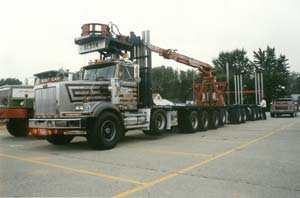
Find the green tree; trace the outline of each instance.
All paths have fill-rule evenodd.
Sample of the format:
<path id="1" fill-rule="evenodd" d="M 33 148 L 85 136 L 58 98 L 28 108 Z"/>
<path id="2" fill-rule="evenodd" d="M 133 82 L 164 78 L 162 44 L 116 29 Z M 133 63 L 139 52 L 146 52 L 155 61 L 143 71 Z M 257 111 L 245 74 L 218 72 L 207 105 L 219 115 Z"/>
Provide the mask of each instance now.
<path id="1" fill-rule="evenodd" d="M 244 89 L 254 89 L 254 82 L 251 77 L 252 75 L 253 77 L 253 65 L 247 56 L 247 52 L 243 49 L 236 49 L 231 51 L 225 52 L 220 52 L 217 58 L 214 58 L 212 61 L 215 68 L 217 79 L 217 81 L 226 81 L 226 66 L 228 63 L 229 73 L 229 85 L 230 91 L 234 91 L 234 74 L 238 74 L 242 75 L 243 79 L 243 84 L 245 85 Z M 233 100 L 234 102 L 234 94 L 231 94 L 231 99 L 230 97 L 231 104 Z"/>
<path id="2" fill-rule="evenodd" d="M 19 79 L 15 78 L 5 78 L 7 79 L 2 78 L 1 80 L 0 78 L 0 86 L 7 85 L 21 85 L 22 83 Z"/>
<path id="3" fill-rule="evenodd" d="M 289 87 L 288 88 L 288 93 L 291 94 L 299 94 L 300 92 L 300 73 L 296 72 L 291 72 L 288 79 L 288 83 Z"/>
<path id="4" fill-rule="evenodd" d="M 268 103 L 273 99 L 276 98 L 281 97 L 285 97 L 288 93 L 289 71 L 289 66 L 288 59 L 283 55 L 279 55 L 279 57 L 276 56 L 275 49 L 268 46 L 267 46 L 266 50 L 259 49 L 258 51 L 254 51 L 254 60 L 253 62 L 257 72 L 262 72 L 264 77 L 264 93 L 267 99 Z"/>
<path id="5" fill-rule="evenodd" d="M 152 69 L 152 87 L 153 93 L 159 93 L 163 98 L 171 100 L 177 102 L 178 100 L 180 91 L 179 90 L 180 85 L 178 73 L 179 72 L 175 71 L 172 67 L 168 67 L 163 66 L 159 67 L 156 67 Z"/>
<path id="6" fill-rule="evenodd" d="M 178 96 L 180 101 L 183 102 L 189 101 L 193 100 L 193 94 L 192 85 L 195 81 L 196 73 L 194 70 L 189 70 L 185 71 L 180 71 L 180 76 L 179 74 L 180 79 L 179 96 Z"/>

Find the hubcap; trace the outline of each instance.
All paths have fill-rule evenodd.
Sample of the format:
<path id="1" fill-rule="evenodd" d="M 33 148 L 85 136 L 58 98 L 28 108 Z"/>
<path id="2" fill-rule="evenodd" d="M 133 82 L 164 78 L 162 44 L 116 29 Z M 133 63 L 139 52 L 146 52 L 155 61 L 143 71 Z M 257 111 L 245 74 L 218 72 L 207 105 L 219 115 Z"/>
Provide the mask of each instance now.
<path id="1" fill-rule="evenodd" d="M 116 127 L 114 123 L 110 120 L 105 120 L 107 121 L 104 121 L 101 127 L 101 134 L 104 139 L 104 140 L 108 141 L 112 141 L 115 138 L 116 134 Z"/>
<path id="2" fill-rule="evenodd" d="M 192 127 L 193 129 L 197 129 L 198 127 L 198 120 L 195 114 L 194 116 L 193 114 L 192 119 Z"/>
<path id="3" fill-rule="evenodd" d="M 226 123 L 226 114 L 224 112 L 222 115 L 222 122 L 225 123 Z"/>
<path id="4" fill-rule="evenodd" d="M 163 130 L 165 126 L 165 120 L 163 116 L 164 115 L 158 115 L 156 121 L 157 126 L 158 130 Z"/>
<path id="5" fill-rule="evenodd" d="M 219 125 L 219 121 L 218 116 L 215 120 L 215 126 L 217 127 Z"/>
<path id="6" fill-rule="evenodd" d="M 208 126 L 208 120 L 209 119 L 205 118 L 204 123 L 204 128 L 207 128 Z"/>

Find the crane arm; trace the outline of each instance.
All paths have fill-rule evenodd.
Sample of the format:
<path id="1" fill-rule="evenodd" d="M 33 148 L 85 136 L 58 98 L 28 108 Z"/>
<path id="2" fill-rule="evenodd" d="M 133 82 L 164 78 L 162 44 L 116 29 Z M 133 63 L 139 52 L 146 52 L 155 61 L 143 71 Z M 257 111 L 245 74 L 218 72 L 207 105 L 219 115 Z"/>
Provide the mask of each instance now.
<path id="1" fill-rule="evenodd" d="M 201 61 L 197 60 L 187 56 L 183 55 L 179 53 L 175 52 L 175 50 L 168 49 L 164 49 L 151 44 L 147 44 L 147 47 L 153 52 L 157 53 L 161 56 L 162 56 L 166 59 L 171 59 L 177 62 L 193 67 L 198 69 L 202 72 L 209 72 L 213 70 L 213 67 L 210 65 Z"/>

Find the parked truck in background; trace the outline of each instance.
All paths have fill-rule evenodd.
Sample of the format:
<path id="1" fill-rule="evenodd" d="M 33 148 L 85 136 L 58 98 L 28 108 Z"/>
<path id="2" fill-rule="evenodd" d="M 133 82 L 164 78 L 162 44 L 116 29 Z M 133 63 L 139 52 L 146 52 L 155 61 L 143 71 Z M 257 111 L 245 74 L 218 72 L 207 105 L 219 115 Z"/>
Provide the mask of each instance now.
<path id="1" fill-rule="evenodd" d="M 27 136 L 29 132 L 28 125 L 28 119 L 33 116 L 33 99 L 34 95 L 33 86 L 19 85 L 6 85 L 1 87 L 0 88 L 0 120 L 6 124 L 7 130 L 11 135 L 18 137 L 23 136 Z"/>
<path id="2" fill-rule="evenodd" d="M 298 106 L 298 100 L 294 101 L 293 98 L 277 98 L 272 101 L 270 109 L 270 113 L 271 117 L 278 117 L 285 114 L 290 115 L 290 117 L 295 117 L 297 116 Z"/>
<path id="3" fill-rule="evenodd" d="M 27 136 L 29 132 L 28 123 L 29 118 L 33 118 L 33 110 L 34 92 L 33 85 L 6 85 L 1 87 L 0 88 L 0 121 L 5 124 L 8 132 L 12 135 L 18 137 Z M 67 80 L 69 73 L 61 70 L 52 70 L 43 72 L 34 75 L 34 84 L 37 85 L 48 83 L 50 83 Z"/>
<path id="4" fill-rule="evenodd" d="M 69 82 L 45 83 L 34 87 L 35 94 L 34 117 L 29 122 L 31 133 L 39 138 L 43 137 L 53 144 L 60 145 L 70 143 L 75 136 L 85 136 L 91 148 L 100 149 L 114 148 L 127 131 L 135 129 L 141 130 L 148 135 L 159 135 L 177 126 L 181 132 L 192 133 L 199 131 L 204 131 L 210 128 L 215 129 L 224 125 L 227 121 L 227 114 L 229 114 L 229 120 L 234 123 L 246 122 L 247 116 L 251 119 L 255 115 L 259 116 L 259 107 L 253 107 L 256 111 L 251 111 L 251 107 L 238 105 L 226 106 L 222 95 L 226 83 L 216 82 L 214 70 L 210 65 L 178 53 L 173 50 L 166 50 L 150 44 L 149 37 L 149 32 L 143 32 L 142 37 L 137 37 L 132 31 L 129 37 L 120 34 L 116 34 L 113 30 L 114 25 L 110 26 L 103 24 L 84 24 L 82 28 L 82 35 L 74 41 L 79 47 L 79 54 L 95 52 L 100 52 L 100 59 L 90 63 L 82 69 L 84 76 L 82 80 Z M 194 84 L 193 89 L 197 95 L 193 105 L 158 105 L 153 103 L 152 98 L 151 71 L 151 52 L 155 52 L 166 58 L 198 69 L 202 84 Z"/>

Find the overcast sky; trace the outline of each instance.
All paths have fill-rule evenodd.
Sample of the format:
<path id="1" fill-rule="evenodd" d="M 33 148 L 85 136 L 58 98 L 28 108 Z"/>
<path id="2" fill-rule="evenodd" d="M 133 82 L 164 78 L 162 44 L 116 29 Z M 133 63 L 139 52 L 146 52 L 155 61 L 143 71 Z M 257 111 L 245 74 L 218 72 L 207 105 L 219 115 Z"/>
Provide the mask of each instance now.
<path id="1" fill-rule="evenodd" d="M 72 71 L 77 71 L 91 59 L 97 58 L 99 54 L 87 55 L 78 55 L 77 47 L 74 43 L 74 38 L 80 36 L 82 24 L 94 22 L 99 23 L 107 23 L 111 21 L 119 26 L 121 33 L 126 35 L 133 30 L 138 36 L 141 31 L 149 29 L 151 33 L 151 43 L 164 48 L 178 49 L 179 52 L 211 64 L 211 60 L 221 51 L 232 50 L 236 48 L 243 48 L 248 52 L 248 56 L 252 59 L 252 51 L 260 48 L 265 49 L 267 45 L 276 48 L 277 55 L 281 53 L 287 56 L 292 71 L 300 72 L 300 1 L 294 0 L 188 0 L 154 0 L 150 1 L 136 0 L 119 1 L 115 0 L 108 1 L 100 0 L 95 1 L 87 0 L 82 1 L 30 0 L 23 1 L 3 0 L 0 5 L 0 23 L 1 27 L 0 36 L 1 40 L 0 47 L 0 78 L 15 77 L 23 80 L 35 73 L 63 67 Z M 177 69 L 187 69 L 188 67 L 154 56 L 153 65 L 158 66 L 162 65 L 173 66 Z"/>

